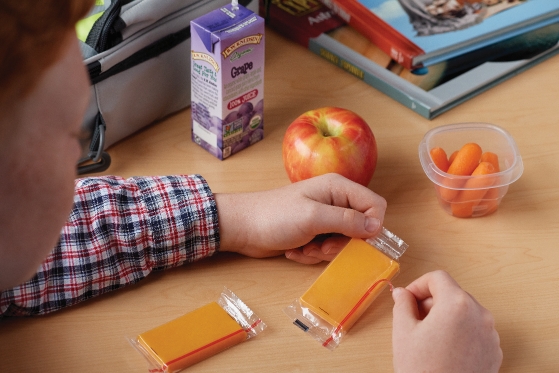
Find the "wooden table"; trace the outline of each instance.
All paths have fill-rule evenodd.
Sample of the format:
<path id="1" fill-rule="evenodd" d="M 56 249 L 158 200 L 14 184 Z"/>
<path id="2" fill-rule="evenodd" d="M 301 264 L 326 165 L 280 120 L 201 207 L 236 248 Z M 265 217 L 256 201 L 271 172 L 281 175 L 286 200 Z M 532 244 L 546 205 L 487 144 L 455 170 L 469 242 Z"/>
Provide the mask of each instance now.
<path id="1" fill-rule="evenodd" d="M 281 159 L 282 137 L 289 123 L 302 112 L 324 106 L 341 106 L 357 112 L 369 122 L 376 136 L 379 149 L 378 167 L 370 187 L 389 201 L 384 225 L 402 237 L 411 246 L 401 261 L 401 273 L 395 280 L 395 285 L 406 285 L 427 271 L 445 269 L 494 314 L 504 353 L 502 372 L 556 372 L 559 367 L 559 132 L 559 57 L 553 58 L 468 101 L 431 121 L 424 119 L 383 94 L 304 49 L 268 30 L 265 81 L 265 140 L 223 161 L 219 161 L 190 140 L 190 109 L 185 110 L 145 129 L 110 148 L 113 163 L 108 172 L 122 176 L 202 173 L 215 192 L 239 192 L 269 189 L 289 184 Z M 234 255 L 221 254 L 194 264 L 152 275 L 140 283 L 45 317 L 5 320 L 0 323 L 0 372 L 146 372 L 146 364 L 126 339 L 217 299 L 224 285 L 236 292 L 268 325 L 266 331 L 256 338 L 226 351 L 192 367 L 191 372 L 392 372 L 391 334 L 392 300 L 386 290 L 352 329 L 338 349 L 329 351 L 294 327 L 281 310 L 304 292 L 324 268 L 325 264 L 306 266 L 291 262 L 282 257 L 258 260 Z M 525 165 L 524 175 L 511 186 L 498 211 L 491 216 L 475 219 L 459 219 L 448 215 L 438 206 L 432 184 L 423 173 L 418 157 L 418 144 L 427 130 L 443 124 L 468 121 L 490 122 L 506 128 L 516 140 Z"/>

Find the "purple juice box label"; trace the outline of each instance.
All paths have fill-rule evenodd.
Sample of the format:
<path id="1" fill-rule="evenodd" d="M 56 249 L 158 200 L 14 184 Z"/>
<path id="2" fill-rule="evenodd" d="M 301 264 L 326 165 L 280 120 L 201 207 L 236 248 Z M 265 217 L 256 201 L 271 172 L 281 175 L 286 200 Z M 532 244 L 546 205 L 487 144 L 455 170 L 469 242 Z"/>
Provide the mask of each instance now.
<path id="1" fill-rule="evenodd" d="M 191 21 L 191 110 L 192 114 L 191 125 L 192 140 L 218 158 L 222 160 L 263 139 L 264 54 L 265 50 L 264 35 L 264 20 L 252 11 L 241 6 L 226 5 L 207 14 Z"/>

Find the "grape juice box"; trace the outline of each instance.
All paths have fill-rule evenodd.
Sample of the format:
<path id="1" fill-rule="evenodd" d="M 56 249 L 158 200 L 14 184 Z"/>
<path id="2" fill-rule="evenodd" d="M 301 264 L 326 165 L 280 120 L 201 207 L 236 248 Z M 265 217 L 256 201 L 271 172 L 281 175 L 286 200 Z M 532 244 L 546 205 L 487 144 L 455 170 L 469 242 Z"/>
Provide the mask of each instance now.
<path id="1" fill-rule="evenodd" d="M 240 5 L 236 6 L 229 4 L 191 21 L 191 98 L 192 123 L 191 132 L 192 140 L 218 158 L 222 160 L 263 139 L 264 47 L 264 20 L 253 12 Z"/>

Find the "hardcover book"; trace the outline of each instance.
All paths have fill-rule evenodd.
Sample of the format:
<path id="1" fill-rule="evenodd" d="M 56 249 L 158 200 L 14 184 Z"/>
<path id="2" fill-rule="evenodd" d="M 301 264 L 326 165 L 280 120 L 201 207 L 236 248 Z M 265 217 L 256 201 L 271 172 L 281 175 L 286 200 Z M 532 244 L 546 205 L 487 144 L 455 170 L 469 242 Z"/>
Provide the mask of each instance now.
<path id="1" fill-rule="evenodd" d="M 510 38 L 559 21 L 559 1 L 555 0 L 320 0 L 345 21 L 365 36 L 396 61 L 408 69 L 412 69 L 431 65 Z"/>
<path id="2" fill-rule="evenodd" d="M 303 45 L 316 54 L 389 96 L 427 119 L 431 119 L 509 78 L 550 57 L 559 53 L 559 24 L 555 23 L 502 41 L 474 51 L 433 65 L 427 68 L 411 70 L 400 65 L 380 48 L 354 29 L 346 24 L 318 1 L 307 0 L 306 7 L 290 8 L 291 1 L 283 0 L 260 0 L 260 13 L 265 19 L 269 27 Z"/>

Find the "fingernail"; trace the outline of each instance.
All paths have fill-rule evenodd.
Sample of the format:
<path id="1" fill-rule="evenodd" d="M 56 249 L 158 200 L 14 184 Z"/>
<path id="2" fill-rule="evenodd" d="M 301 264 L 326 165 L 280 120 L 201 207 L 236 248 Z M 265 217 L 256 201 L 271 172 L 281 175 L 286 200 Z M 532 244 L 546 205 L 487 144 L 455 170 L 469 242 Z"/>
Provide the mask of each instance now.
<path id="1" fill-rule="evenodd" d="M 291 259 L 290 258 L 292 255 L 292 251 L 289 250 L 285 252 L 285 255 L 287 259 Z"/>
<path id="2" fill-rule="evenodd" d="M 373 233 L 377 231 L 379 229 L 380 225 L 380 220 L 376 218 L 370 217 L 366 217 L 365 226 L 365 228 L 368 232 Z"/>
<path id="3" fill-rule="evenodd" d="M 307 256 L 312 257 L 318 257 L 320 253 L 321 252 L 317 249 L 314 248 L 307 252 L 305 252 L 306 257 Z"/>
<path id="4" fill-rule="evenodd" d="M 392 296 L 394 301 L 396 302 L 398 297 L 402 294 L 403 289 L 401 287 L 397 287 L 392 290 Z"/>

